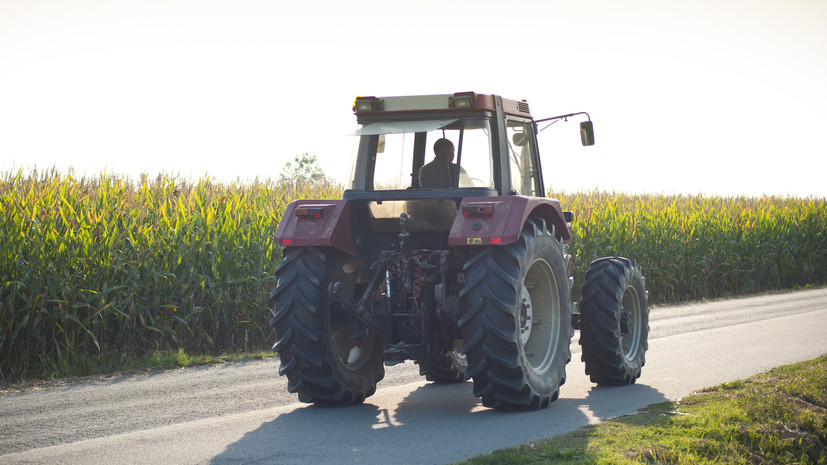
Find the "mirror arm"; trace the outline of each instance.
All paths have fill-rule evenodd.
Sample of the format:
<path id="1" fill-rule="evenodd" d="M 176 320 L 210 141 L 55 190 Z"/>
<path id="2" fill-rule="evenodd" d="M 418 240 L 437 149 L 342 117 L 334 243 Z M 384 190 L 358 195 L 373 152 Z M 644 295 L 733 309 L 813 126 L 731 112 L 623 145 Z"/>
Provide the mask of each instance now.
<path id="1" fill-rule="evenodd" d="M 534 121 L 535 125 L 535 129 L 538 133 L 560 120 L 565 120 L 570 117 L 583 114 L 587 116 L 588 121 L 590 121 L 590 115 L 586 112 L 577 112 L 573 113 L 536 120 Z M 548 125 L 541 129 L 537 129 L 537 123 L 545 122 L 548 121 L 553 121 Z"/>

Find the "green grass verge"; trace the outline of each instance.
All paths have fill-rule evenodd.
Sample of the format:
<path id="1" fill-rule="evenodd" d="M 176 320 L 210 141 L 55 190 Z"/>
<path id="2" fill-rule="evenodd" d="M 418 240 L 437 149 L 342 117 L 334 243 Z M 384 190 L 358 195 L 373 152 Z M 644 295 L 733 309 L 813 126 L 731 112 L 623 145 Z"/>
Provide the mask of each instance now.
<path id="1" fill-rule="evenodd" d="M 275 357 L 277 353 L 270 351 L 232 354 L 225 354 L 217 356 L 209 355 L 189 355 L 182 348 L 177 351 L 166 351 L 156 352 L 146 359 L 138 362 L 136 368 L 157 368 L 168 369 L 193 366 L 217 364 L 250 360 L 270 358 Z"/>
<path id="2" fill-rule="evenodd" d="M 775 369 L 747 380 L 734 382 L 704 390 L 680 401 L 654 404 L 634 414 L 580 429 L 568 434 L 512 448 L 500 450 L 462 462 L 467 465 L 586 464 L 827 464 L 827 354 L 814 360 Z"/>
<path id="3" fill-rule="evenodd" d="M 0 379 L 0 390 L 24 388 L 28 386 L 64 380 L 74 380 L 92 377 L 111 376 L 139 371 L 160 369 L 165 370 L 186 367 L 227 363 L 272 358 L 278 356 L 274 351 L 257 351 L 230 353 L 218 355 L 189 354 L 180 347 L 177 351 L 156 351 L 144 357 L 136 356 L 130 357 L 126 356 L 115 359 L 103 360 L 86 357 L 76 363 L 61 365 L 52 365 L 52 375 L 36 378 L 30 378 L 17 383 L 7 383 Z"/>

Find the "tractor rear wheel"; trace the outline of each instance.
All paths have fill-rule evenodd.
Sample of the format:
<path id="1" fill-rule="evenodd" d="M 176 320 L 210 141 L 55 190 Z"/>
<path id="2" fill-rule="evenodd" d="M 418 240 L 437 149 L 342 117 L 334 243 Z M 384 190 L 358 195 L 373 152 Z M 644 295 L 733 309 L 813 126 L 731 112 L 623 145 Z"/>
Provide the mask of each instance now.
<path id="1" fill-rule="evenodd" d="M 649 317 L 645 279 L 634 261 L 617 257 L 597 259 L 590 264 L 582 290 L 583 299 L 581 303 L 580 343 L 582 347 L 582 360 L 585 364 L 585 370 L 592 382 L 602 385 L 628 385 L 634 383 L 641 373 L 641 369 L 645 362 L 645 353 L 648 347 Z"/>
<path id="2" fill-rule="evenodd" d="M 481 397 L 484 406 L 508 410 L 533 410 L 544 408 L 559 396 L 559 388 L 565 381 L 565 365 L 571 360 L 570 343 L 573 332 L 571 321 L 570 280 L 568 274 L 569 256 L 564 245 L 555 236 L 553 227 L 549 230 L 542 219 L 529 219 L 517 243 L 483 249 L 464 265 L 465 284 L 459 294 L 461 309 L 459 324 L 464 340 L 462 351 L 467 355 L 468 365 L 467 377 L 474 379 L 474 395 Z"/>
<path id="3" fill-rule="evenodd" d="M 279 355 L 281 363 L 279 374 L 288 376 L 288 391 L 298 394 L 300 401 L 322 405 L 348 405 L 362 403 L 365 398 L 375 393 L 377 382 L 384 377 L 384 336 L 354 323 L 329 297 L 328 285 L 338 282 L 343 293 L 353 296 L 364 265 L 361 261 L 331 249 L 311 247 L 291 247 L 284 250 L 284 260 L 276 269 L 278 284 L 271 297 L 274 304 L 274 317 L 269 321 L 277 336 L 273 348 Z"/>

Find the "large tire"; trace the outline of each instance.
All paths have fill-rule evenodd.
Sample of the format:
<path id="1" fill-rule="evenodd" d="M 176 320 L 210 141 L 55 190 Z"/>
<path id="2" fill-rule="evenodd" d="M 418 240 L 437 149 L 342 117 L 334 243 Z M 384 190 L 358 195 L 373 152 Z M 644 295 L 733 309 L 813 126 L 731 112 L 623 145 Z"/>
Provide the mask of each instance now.
<path id="1" fill-rule="evenodd" d="M 416 361 L 420 368 L 420 375 L 425 376 L 428 381 L 447 384 L 464 382 L 466 378 L 467 361 L 465 356 L 455 349 L 443 354 L 432 354 L 425 360 L 420 360 Z"/>
<path id="2" fill-rule="evenodd" d="M 568 275 L 569 256 L 565 247 L 555 236 L 553 226 L 550 231 L 543 220 L 530 219 L 526 224 L 518 242 L 504 246 L 486 247 L 470 259 L 464 266 L 465 283 L 460 293 L 461 314 L 459 324 L 464 340 L 462 351 L 467 355 L 468 367 L 467 378 L 473 378 L 475 395 L 481 397 L 484 406 L 508 410 L 534 410 L 546 407 L 559 396 L 559 388 L 565 381 L 565 367 L 571 358 L 570 343 L 573 332 L 571 322 L 570 279 Z"/>
<path id="3" fill-rule="evenodd" d="M 362 262 L 334 250 L 310 247 L 285 248 L 283 261 L 276 269 L 278 284 L 271 297 L 274 304 L 274 315 L 269 324 L 275 329 L 276 339 L 273 349 L 278 352 L 281 363 L 279 374 L 288 376 L 288 391 L 298 394 L 299 401 L 331 406 L 359 404 L 375 392 L 377 382 L 384 377 L 384 339 L 382 335 L 364 328 L 355 330 L 360 339 L 354 338 L 354 324 L 343 311 L 330 301 L 328 289 L 330 283 L 341 282 L 342 290 L 352 296 L 363 269 Z"/>
<path id="4" fill-rule="evenodd" d="M 580 343 L 582 347 L 582 360 L 585 364 L 585 370 L 591 381 L 600 385 L 628 385 L 634 383 L 640 376 L 645 360 L 645 353 L 648 348 L 649 318 L 645 280 L 634 261 L 623 258 L 610 257 L 596 260 L 590 264 L 582 290 L 583 299 L 580 305 L 581 317 Z"/>

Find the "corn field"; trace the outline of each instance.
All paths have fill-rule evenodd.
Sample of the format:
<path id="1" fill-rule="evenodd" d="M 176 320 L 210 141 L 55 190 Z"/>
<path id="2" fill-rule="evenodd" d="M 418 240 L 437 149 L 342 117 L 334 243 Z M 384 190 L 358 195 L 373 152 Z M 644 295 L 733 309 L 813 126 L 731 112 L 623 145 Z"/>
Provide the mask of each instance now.
<path id="1" fill-rule="evenodd" d="M 575 258 L 575 298 L 579 300 L 579 289 L 589 262 L 604 256 L 622 256 L 634 259 L 642 266 L 650 296 L 650 303 L 670 303 L 793 288 L 827 282 L 827 199 L 807 199 L 768 197 L 756 198 L 727 198 L 696 196 L 636 196 L 595 192 L 557 195 L 564 208 L 574 211 L 572 254 Z"/>
<path id="2" fill-rule="evenodd" d="M 287 203 L 296 198 L 337 198 L 341 189 L 328 185 L 314 188 L 258 181 L 247 184 L 217 184 L 206 179 L 192 183 L 165 176 L 134 182 L 115 177 L 79 179 L 53 172 L 5 173 L 0 182 L 0 379 L 9 380 L 32 376 L 50 377 L 78 364 L 102 364 L 115 359 L 146 355 L 155 351 L 183 349 L 190 353 L 217 353 L 266 349 L 271 343 L 269 293 L 276 285 L 274 270 L 280 259 L 280 250 L 273 242 L 273 234 Z M 565 209 L 574 210 L 575 299 L 579 299 L 579 284 L 591 259 L 617 254 L 635 259 L 642 265 L 650 293 L 650 303 L 665 303 L 827 283 L 827 205 L 825 199 L 634 196 L 596 192 L 556 195 Z"/>
<path id="3" fill-rule="evenodd" d="M 184 348 L 190 353 L 219 353 L 232 350 L 260 350 L 272 342 L 267 324 L 269 292 L 276 285 L 274 271 L 280 252 L 273 244 L 273 232 L 288 201 L 301 196 L 338 196 L 339 189 L 304 191 L 271 182 L 243 185 L 222 185 L 203 180 L 193 184 L 166 177 L 132 183 L 119 178 L 77 179 L 52 172 L 40 175 L 6 175 L 0 184 L 0 233 L 3 237 L 0 269 L 0 377 L 12 379 L 31 374 L 48 376 L 76 363 L 104 363 L 113 358 Z"/>

